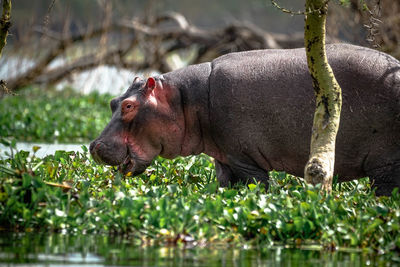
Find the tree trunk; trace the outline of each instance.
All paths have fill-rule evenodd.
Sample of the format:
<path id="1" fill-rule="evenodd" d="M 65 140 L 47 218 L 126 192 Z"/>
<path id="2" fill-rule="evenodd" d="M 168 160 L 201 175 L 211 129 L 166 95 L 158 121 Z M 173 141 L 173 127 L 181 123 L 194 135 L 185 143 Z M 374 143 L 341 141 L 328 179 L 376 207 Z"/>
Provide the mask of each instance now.
<path id="1" fill-rule="evenodd" d="M 2 51 L 3 49 L 6 44 L 6 40 L 8 33 L 9 28 L 11 25 L 10 19 L 11 17 L 11 0 L 3 0 L 3 9 L 2 16 L 0 20 L 0 57 L 1 59 Z"/>
<path id="2" fill-rule="evenodd" d="M 332 189 L 332 183 L 334 167 L 335 153 L 335 142 L 340 120 L 340 115 L 342 102 L 341 89 L 335 78 L 327 59 L 325 48 L 325 29 L 328 4 L 326 0 L 306 0 L 305 35 L 305 43 L 308 66 L 312 79 L 316 97 L 316 107 L 313 124 L 310 151 L 310 157 L 305 167 L 305 172 L 304 177 L 306 182 L 314 184 L 322 183 L 322 189 L 330 193 Z"/>

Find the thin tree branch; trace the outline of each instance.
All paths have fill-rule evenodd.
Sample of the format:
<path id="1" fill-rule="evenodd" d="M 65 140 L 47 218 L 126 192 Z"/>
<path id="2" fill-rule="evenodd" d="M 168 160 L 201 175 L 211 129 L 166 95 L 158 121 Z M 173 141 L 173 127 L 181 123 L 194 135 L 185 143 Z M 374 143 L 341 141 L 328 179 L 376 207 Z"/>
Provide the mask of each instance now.
<path id="1" fill-rule="evenodd" d="M 3 0 L 3 9 L 2 16 L 0 20 L 0 57 L 1 59 L 2 51 L 7 42 L 7 38 L 9 29 L 11 26 L 11 9 L 12 3 L 11 5 L 11 0 Z"/>
<path id="2" fill-rule="evenodd" d="M 189 23 L 183 15 L 174 12 L 170 12 L 152 19 L 152 24 L 146 24 L 136 20 L 126 20 L 111 24 L 105 23 L 100 27 L 70 36 L 65 36 L 47 29 L 35 27 L 35 31 L 51 38 L 55 43 L 44 56 L 40 58 L 34 66 L 8 82 L 8 86 L 12 91 L 32 83 L 55 83 L 77 72 L 90 69 L 102 64 L 128 68 L 132 71 L 157 70 L 164 73 L 172 70 L 166 60 L 169 54 L 192 48 L 196 49 L 197 53 L 188 64 L 193 64 L 211 60 L 216 57 L 230 52 L 257 49 L 299 47 L 303 45 L 303 35 L 289 36 L 269 33 L 250 23 L 235 23 L 218 29 L 210 30 L 200 29 Z M 101 53 L 98 47 L 93 54 L 80 56 L 63 66 L 52 69 L 48 67 L 57 58 L 63 56 L 70 47 L 82 43 L 88 42 L 111 34 L 115 36 L 120 36 L 127 39 L 110 49 L 109 47 Z M 143 59 L 134 58 L 138 51 L 143 54 Z M 167 22 L 173 22 L 173 26 L 163 24 Z M 103 43 L 103 48 L 108 47 Z"/>

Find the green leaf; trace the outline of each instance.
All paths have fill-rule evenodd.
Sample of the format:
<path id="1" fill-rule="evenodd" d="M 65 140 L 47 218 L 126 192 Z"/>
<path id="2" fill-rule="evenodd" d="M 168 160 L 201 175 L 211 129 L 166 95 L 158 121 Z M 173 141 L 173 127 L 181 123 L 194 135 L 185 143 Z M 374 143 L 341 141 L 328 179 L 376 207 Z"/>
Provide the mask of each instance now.
<path id="1" fill-rule="evenodd" d="M 364 234 L 367 234 L 372 232 L 376 230 L 375 229 L 379 226 L 383 224 L 383 221 L 381 219 L 377 218 L 375 219 L 374 219 L 372 223 L 369 225 L 367 227 L 364 232 Z"/>
<path id="2" fill-rule="evenodd" d="M 311 200 L 315 201 L 318 200 L 318 195 L 315 191 L 307 190 L 307 194 Z"/>
<path id="3" fill-rule="evenodd" d="M 293 217 L 293 221 L 295 226 L 296 231 L 300 232 L 303 231 L 304 221 L 303 223 L 303 218 L 301 217 L 295 217 L 294 219 Z"/>
<path id="4" fill-rule="evenodd" d="M 257 187 L 257 185 L 255 184 L 248 184 L 248 186 L 250 190 L 250 191 L 254 191 Z"/>
<path id="5" fill-rule="evenodd" d="M 35 154 L 39 149 L 40 151 L 41 147 L 39 146 L 33 146 L 32 149 Z"/>
<path id="6" fill-rule="evenodd" d="M 124 208 L 121 208 L 119 212 L 122 218 L 126 218 L 128 215 L 129 214 L 128 209 Z"/>
<path id="7" fill-rule="evenodd" d="M 217 191 L 218 183 L 219 182 L 213 182 L 206 185 L 206 191 L 210 194 L 212 194 L 216 192 Z"/>
<path id="8" fill-rule="evenodd" d="M 26 174 L 23 174 L 22 178 L 23 184 L 21 185 L 25 188 L 29 187 L 30 186 L 32 181 L 32 177 L 28 174 L 24 173 Z"/>
<path id="9" fill-rule="evenodd" d="M 400 248 L 400 235 L 398 236 L 397 237 L 397 238 L 395 242 L 395 244 L 397 248 L 398 251 Z"/>
<path id="10" fill-rule="evenodd" d="M 231 189 L 227 190 L 224 192 L 224 197 L 230 199 L 234 198 L 237 194 L 238 193 L 237 190 Z"/>

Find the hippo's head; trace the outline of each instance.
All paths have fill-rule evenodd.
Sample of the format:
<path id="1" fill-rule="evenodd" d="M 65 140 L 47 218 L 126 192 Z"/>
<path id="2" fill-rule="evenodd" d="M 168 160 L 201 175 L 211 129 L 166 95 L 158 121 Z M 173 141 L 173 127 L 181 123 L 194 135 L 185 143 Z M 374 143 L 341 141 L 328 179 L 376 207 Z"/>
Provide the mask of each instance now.
<path id="1" fill-rule="evenodd" d="M 99 137 L 90 144 L 90 152 L 93 158 L 98 162 L 116 166 L 120 166 L 120 170 L 124 173 L 131 172 L 133 176 L 142 173 L 149 165 L 154 157 L 158 155 L 168 158 L 176 157 L 181 152 L 181 144 L 184 134 L 184 120 L 180 100 L 179 90 L 173 90 L 168 86 L 163 84 L 163 78 L 161 76 L 156 78 L 150 77 L 147 82 L 137 77 L 127 91 L 121 96 L 111 100 L 110 105 L 112 112 L 112 118 Z"/>

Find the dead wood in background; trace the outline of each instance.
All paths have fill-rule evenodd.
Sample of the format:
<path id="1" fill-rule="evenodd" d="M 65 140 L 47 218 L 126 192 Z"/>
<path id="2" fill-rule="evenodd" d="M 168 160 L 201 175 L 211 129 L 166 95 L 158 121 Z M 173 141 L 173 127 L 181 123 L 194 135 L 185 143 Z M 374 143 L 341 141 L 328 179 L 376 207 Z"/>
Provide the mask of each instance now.
<path id="1" fill-rule="evenodd" d="M 367 40 L 370 44 L 372 46 L 390 54 L 397 58 L 400 58 L 400 0 L 383 1 L 381 0 L 366 0 L 362 2 L 355 0 L 351 0 L 351 4 L 350 6 L 355 15 L 354 20 L 362 22 L 368 33 Z M 364 3 L 365 3 L 369 9 L 365 10 Z"/>
<path id="2" fill-rule="evenodd" d="M 3 0 L 2 11 L 2 15 L 0 21 L 0 58 L 2 54 L 2 51 L 7 42 L 7 38 L 9 29 L 11 25 L 11 0 Z"/>
<path id="3" fill-rule="evenodd" d="M 109 24 L 105 23 L 99 28 L 87 30 L 79 34 L 69 36 L 41 28 L 34 29 L 47 37 L 45 50 L 45 54 L 40 57 L 33 66 L 23 73 L 13 78 L 8 80 L 8 87 L 14 91 L 30 84 L 53 84 L 68 77 L 73 73 L 90 69 L 102 65 L 107 65 L 130 69 L 133 72 L 153 70 L 163 73 L 173 70 L 167 60 L 168 55 L 191 49 L 195 51 L 194 55 L 187 64 L 194 64 L 209 61 L 221 55 L 231 52 L 259 49 L 274 48 L 291 48 L 303 46 L 303 37 L 301 33 L 292 36 L 268 33 L 252 24 L 248 23 L 235 23 L 222 28 L 211 30 L 204 30 L 190 24 L 182 14 L 171 12 L 157 17 L 148 23 L 144 23 L 138 20 L 124 21 Z M 82 55 L 73 57 L 60 66 L 50 68 L 51 64 L 58 58 L 66 58 L 67 49 L 86 44 L 90 44 L 90 52 Z M 115 42 L 116 38 L 121 40 Z"/>
<path id="4" fill-rule="evenodd" d="M 2 15 L 0 19 L 0 57 L 1 59 L 3 49 L 7 42 L 7 38 L 9 30 L 11 26 L 11 9 L 12 3 L 11 5 L 11 0 L 3 0 L 2 11 Z M 0 85 L 1 91 L 8 92 L 9 92 L 9 90 L 6 85 L 6 83 L 4 80 L 0 80 Z"/>

